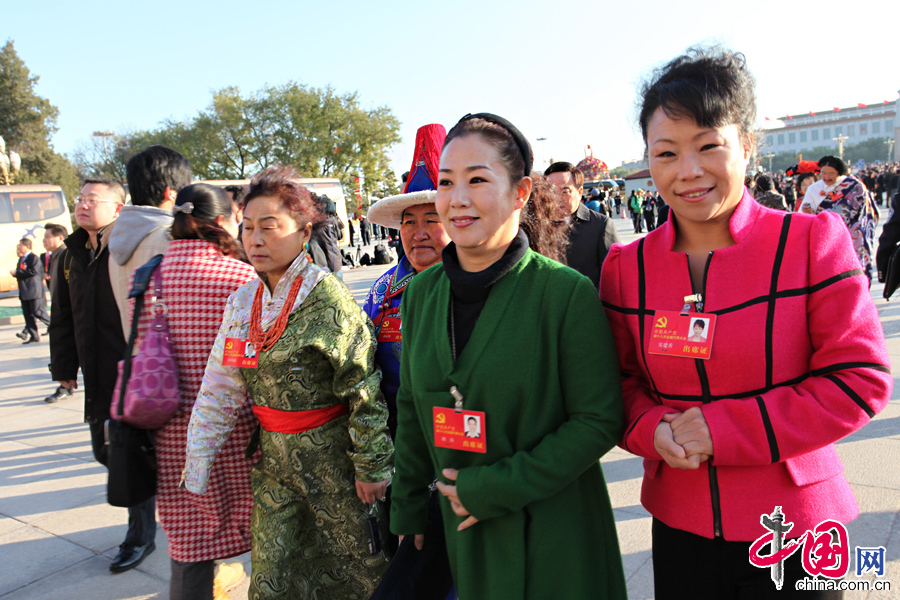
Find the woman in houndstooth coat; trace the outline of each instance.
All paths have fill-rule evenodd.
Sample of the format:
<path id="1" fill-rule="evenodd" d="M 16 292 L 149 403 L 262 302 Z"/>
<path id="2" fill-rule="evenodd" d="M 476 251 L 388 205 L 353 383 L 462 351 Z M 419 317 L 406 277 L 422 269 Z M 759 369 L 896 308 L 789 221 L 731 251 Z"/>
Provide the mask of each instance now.
<path id="1" fill-rule="evenodd" d="M 195 183 L 179 191 L 174 209 L 173 239 L 161 263 L 162 298 L 168 309 L 167 320 L 178 364 L 181 404 L 175 416 L 155 434 L 158 465 L 157 500 L 160 520 L 167 536 L 172 569 L 170 598 L 212 598 L 215 561 L 250 551 L 250 520 L 253 503 L 250 481 L 250 468 L 259 456 L 248 459 L 244 452 L 257 425 L 250 401 L 243 405 L 235 427 L 212 468 L 208 491 L 204 496 L 179 488 L 185 461 L 187 430 L 211 349 L 222 321 L 223 310 L 229 295 L 256 275 L 252 267 L 234 258 L 243 254 L 234 237 L 238 230 L 227 198 L 217 187 Z M 141 315 L 138 346 L 149 323 L 152 303 L 148 299 Z"/>

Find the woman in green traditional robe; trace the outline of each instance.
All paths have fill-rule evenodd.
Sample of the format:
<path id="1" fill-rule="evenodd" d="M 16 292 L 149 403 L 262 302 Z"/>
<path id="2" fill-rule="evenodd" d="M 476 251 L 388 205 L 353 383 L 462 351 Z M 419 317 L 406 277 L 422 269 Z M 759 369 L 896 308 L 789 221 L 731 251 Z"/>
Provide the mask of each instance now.
<path id="1" fill-rule="evenodd" d="M 525 220 L 533 240 L 520 227 L 520 216 L 532 192 L 532 152 L 526 140 L 512 124 L 492 114 L 466 116 L 448 133 L 441 158 L 436 207 L 452 242 L 443 251 L 443 263 L 418 275 L 408 286 L 402 303 L 404 345 L 397 402 L 399 418 L 391 526 L 398 535 L 416 535 L 416 545 L 422 547 L 428 488 L 434 472 L 439 473 L 449 558 L 460 598 L 467 600 L 562 598 L 569 600 L 627 597 L 612 508 L 598 459 L 616 444 L 622 432 L 623 410 L 616 355 L 608 325 L 593 285 L 582 275 L 529 249 L 547 223 Z M 475 437 L 465 436 L 470 416 L 476 419 Z"/>
<path id="2" fill-rule="evenodd" d="M 261 278 L 240 287 L 228 300 L 221 327 L 209 360 L 188 431 L 188 459 L 182 479 L 187 490 L 204 494 L 214 457 L 229 435 L 248 393 L 260 423 L 259 444 L 263 455 L 250 474 L 255 502 L 251 520 L 252 572 L 249 599 L 365 600 L 371 596 L 387 566 L 386 558 L 373 543 L 385 526 L 381 506 L 392 469 L 393 449 L 387 426 L 387 407 L 380 391 L 380 373 L 374 362 L 376 343 L 373 327 L 344 284 L 309 261 L 305 247 L 313 227 L 325 217 L 320 202 L 301 185 L 292 169 L 268 168 L 252 181 L 245 203 L 242 241 L 248 256 Z"/>

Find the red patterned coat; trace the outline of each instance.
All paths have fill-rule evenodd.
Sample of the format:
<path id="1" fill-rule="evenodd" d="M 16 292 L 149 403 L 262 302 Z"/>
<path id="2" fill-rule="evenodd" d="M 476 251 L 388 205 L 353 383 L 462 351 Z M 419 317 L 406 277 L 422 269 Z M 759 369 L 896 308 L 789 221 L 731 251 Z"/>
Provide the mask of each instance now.
<path id="1" fill-rule="evenodd" d="M 161 264 L 163 299 L 168 308 L 168 324 L 176 355 L 179 371 L 181 402 L 178 413 L 156 433 L 158 476 L 157 502 L 161 523 L 167 535 L 170 557 L 181 562 L 194 562 L 227 558 L 250 550 L 250 519 L 253 502 L 250 480 L 250 468 L 258 458 L 258 453 L 252 460 L 245 458 L 245 449 L 257 424 L 250 401 L 244 404 L 233 432 L 217 457 L 211 473 L 208 491 L 205 495 L 194 494 L 179 487 L 186 454 L 186 437 L 193 406 L 200 388 L 209 355 L 219 329 L 227 299 L 232 292 L 256 276 L 252 267 L 239 261 L 221 256 L 211 243 L 201 240 L 175 240 L 170 245 Z M 139 325 L 138 346 L 150 322 L 151 284 Z"/>

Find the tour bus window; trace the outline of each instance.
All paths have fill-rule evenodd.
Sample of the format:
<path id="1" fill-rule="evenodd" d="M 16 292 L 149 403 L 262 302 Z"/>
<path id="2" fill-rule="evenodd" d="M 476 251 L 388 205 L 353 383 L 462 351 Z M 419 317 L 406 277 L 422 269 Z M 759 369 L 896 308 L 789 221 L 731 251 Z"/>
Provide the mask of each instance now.
<path id="1" fill-rule="evenodd" d="M 19 192 L 15 193 L 0 194 L 0 222 L 35 222 L 59 216 L 65 212 L 61 195 L 56 192 Z"/>

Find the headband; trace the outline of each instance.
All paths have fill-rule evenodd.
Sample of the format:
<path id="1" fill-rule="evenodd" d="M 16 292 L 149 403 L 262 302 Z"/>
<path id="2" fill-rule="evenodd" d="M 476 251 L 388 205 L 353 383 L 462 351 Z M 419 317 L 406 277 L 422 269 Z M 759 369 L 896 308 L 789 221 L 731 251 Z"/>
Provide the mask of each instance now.
<path id="1" fill-rule="evenodd" d="M 457 124 L 467 120 L 476 118 L 484 120 L 501 127 L 508 131 L 513 138 L 525 163 L 524 176 L 529 177 L 533 167 L 533 156 L 529 145 L 523 134 L 510 122 L 504 118 L 491 113 L 481 113 L 473 114 L 469 113 L 461 118 Z"/>

